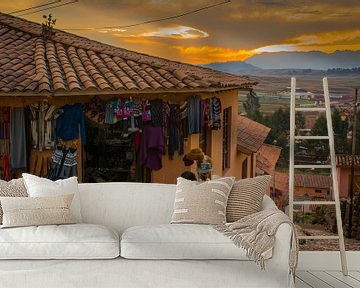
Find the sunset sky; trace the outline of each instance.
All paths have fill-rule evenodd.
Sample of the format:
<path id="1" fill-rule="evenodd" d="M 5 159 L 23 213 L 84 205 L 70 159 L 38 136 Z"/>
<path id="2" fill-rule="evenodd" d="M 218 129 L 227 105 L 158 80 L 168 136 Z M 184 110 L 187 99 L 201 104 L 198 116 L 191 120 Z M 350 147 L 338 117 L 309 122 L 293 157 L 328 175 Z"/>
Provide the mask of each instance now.
<path id="1" fill-rule="evenodd" d="M 71 30 L 70 32 L 124 48 L 162 57 L 197 64 L 241 60 L 262 52 L 293 51 L 305 51 L 318 50 L 329 53 L 338 50 L 360 50 L 360 0 L 354 0 L 312 0 L 299 1 L 295 0 L 233 0 L 229 3 L 180 18 L 125 29 L 118 27 L 111 29 L 89 29 L 91 28 L 111 26 L 122 26 L 184 13 L 210 5 L 226 1 L 220 0 L 81 0 L 74 4 L 21 17 L 36 22 L 42 22 L 42 15 L 50 13 L 57 19 L 56 28 L 63 29 L 69 28 L 73 29 L 84 28 L 89 30 Z M 55 0 L 0 0 L 0 11 L 6 13 L 54 1 Z M 65 3 L 71 0 L 61 0 Z"/>

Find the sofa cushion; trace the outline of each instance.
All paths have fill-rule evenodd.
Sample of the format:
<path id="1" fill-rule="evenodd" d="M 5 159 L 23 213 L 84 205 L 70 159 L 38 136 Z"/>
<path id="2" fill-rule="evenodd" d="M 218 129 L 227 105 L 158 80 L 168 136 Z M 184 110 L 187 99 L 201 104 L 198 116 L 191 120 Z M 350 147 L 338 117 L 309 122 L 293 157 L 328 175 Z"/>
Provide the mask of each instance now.
<path id="1" fill-rule="evenodd" d="M 225 259 L 248 260 L 244 249 L 236 247 L 230 239 L 208 225 L 192 224 L 179 224 L 175 225 L 167 224 L 162 225 L 140 226 L 129 227 L 123 234 L 121 241 L 121 256 L 130 259 Z M 272 249 L 263 254 L 266 260 L 272 257 Z"/>
<path id="2" fill-rule="evenodd" d="M 234 182 L 234 177 L 228 177 L 202 182 L 192 181 L 179 177 L 177 180 L 177 189 L 175 195 L 174 211 L 171 223 L 175 224 L 182 223 L 211 224 L 224 224 L 226 221 L 226 207 L 229 194 Z"/>
<path id="3" fill-rule="evenodd" d="M 76 223 L 75 219 L 69 209 L 71 203 L 74 196 L 74 194 L 65 195 L 46 197 L 0 197 L 0 201 L 3 209 L 3 227 L 12 227 L 27 226 L 40 225 L 63 224 L 71 224 Z"/>
<path id="4" fill-rule="evenodd" d="M 77 222 L 82 222 L 80 207 L 80 198 L 79 194 L 77 177 L 71 177 L 67 179 L 54 181 L 48 179 L 25 173 L 23 173 L 24 182 L 28 193 L 29 197 L 43 197 L 63 195 L 70 194 L 74 194 L 74 197 L 70 207 L 70 209 L 74 216 Z"/>
<path id="5" fill-rule="evenodd" d="M 0 259 L 99 259 L 114 258 L 119 256 L 119 238 L 116 233 L 101 225 L 89 224 L 70 224 L 68 225 L 58 225 L 36 226 L 9 228 L 0 229 Z"/>

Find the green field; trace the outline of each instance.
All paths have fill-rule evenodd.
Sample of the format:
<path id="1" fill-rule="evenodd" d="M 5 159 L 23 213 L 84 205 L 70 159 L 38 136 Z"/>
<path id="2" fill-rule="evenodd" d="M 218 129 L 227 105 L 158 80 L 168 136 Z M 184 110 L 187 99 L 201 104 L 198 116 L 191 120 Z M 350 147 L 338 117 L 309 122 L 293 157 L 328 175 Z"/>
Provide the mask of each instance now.
<path id="1" fill-rule="evenodd" d="M 285 109 L 289 107 L 290 103 L 290 99 L 285 98 L 281 98 L 275 95 L 271 96 L 263 95 L 263 93 L 258 94 L 259 98 L 261 107 L 260 106 L 260 111 L 264 113 L 272 113 L 276 110 L 280 108 L 281 108 Z M 245 113 L 245 111 L 242 103 L 246 101 L 247 97 L 246 98 L 246 93 L 239 93 L 238 100 L 239 105 L 238 108 L 240 112 L 241 113 Z M 314 104 L 314 100 L 304 100 L 300 99 L 295 101 L 298 104 Z"/>

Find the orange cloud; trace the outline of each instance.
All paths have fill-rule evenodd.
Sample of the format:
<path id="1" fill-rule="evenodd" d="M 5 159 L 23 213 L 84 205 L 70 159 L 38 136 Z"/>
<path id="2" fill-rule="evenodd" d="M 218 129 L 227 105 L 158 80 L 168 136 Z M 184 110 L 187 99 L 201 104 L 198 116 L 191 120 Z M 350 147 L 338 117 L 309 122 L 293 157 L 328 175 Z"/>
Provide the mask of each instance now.
<path id="1" fill-rule="evenodd" d="M 199 47 L 193 46 L 186 47 L 182 46 L 172 46 L 172 48 L 177 50 L 181 56 L 183 61 L 195 64 L 204 64 L 214 62 L 239 61 L 244 60 L 257 53 L 251 50 L 245 50 L 239 49 L 239 50 L 228 48 L 208 46 L 203 46 Z"/>
<path id="2" fill-rule="evenodd" d="M 124 38 L 121 40 L 127 43 L 137 44 L 152 45 L 165 46 L 165 44 L 157 41 L 155 41 L 140 37 L 131 37 L 127 38 Z"/>
<path id="3" fill-rule="evenodd" d="M 331 53 L 337 50 L 360 50 L 360 30 L 351 30 L 349 31 L 335 31 L 323 33 L 313 34 L 306 34 L 297 36 L 293 38 L 288 39 L 279 44 L 271 45 L 258 48 L 253 51 L 257 52 L 268 52 L 291 51 L 306 51 L 319 50 L 324 52 Z"/>

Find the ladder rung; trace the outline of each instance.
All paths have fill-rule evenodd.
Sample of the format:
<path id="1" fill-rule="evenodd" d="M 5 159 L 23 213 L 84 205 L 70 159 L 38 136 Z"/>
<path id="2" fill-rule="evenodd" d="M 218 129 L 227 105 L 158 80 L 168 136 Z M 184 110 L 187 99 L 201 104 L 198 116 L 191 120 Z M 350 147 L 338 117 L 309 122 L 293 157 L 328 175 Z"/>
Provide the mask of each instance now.
<path id="1" fill-rule="evenodd" d="M 297 169 L 313 169 L 311 168 L 320 169 L 331 169 L 332 167 L 332 165 L 294 165 L 294 168 Z"/>
<path id="2" fill-rule="evenodd" d="M 298 111 L 301 112 L 299 111 L 312 112 L 322 112 L 326 111 L 326 108 L 324 107 L 318 108 L 317 106 L 316 108 L 310 107 L 298 107 L 294 109 L 296 110 L 294 111 Z"/>
<path id="3" fill-rule="evenodd" d="M 300 136 L 295 136 L 295 140 L 328 140 L 329 138 L 329 136 L 302 136 L 298 135 Z"/>
<path id="4" fill-rule="evenodd" d="M 293 205 L 334 205 L 337 203 L 334 201 L 295 201 L 294 200 Z"/>
<path id="5" fill-rule="evenodd" d="M 339 238 L 339 236 L 327 236 L 323 235 L 325 236 L 298 236 L 298 239 L 301 240 L 338 240 Z"/>

